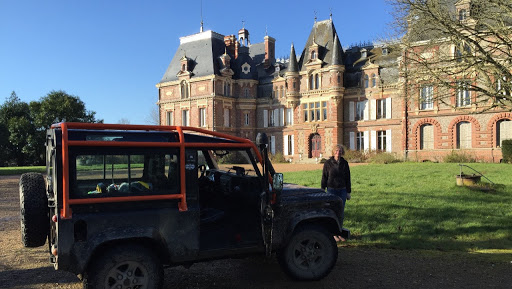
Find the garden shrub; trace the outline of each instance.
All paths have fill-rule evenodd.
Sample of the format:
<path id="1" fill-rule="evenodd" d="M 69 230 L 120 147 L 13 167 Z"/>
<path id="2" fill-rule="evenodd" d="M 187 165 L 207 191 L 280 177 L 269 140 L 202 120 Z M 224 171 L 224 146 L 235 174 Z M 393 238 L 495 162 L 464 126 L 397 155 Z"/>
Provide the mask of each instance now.
<path id="1" fill-rule="evenodd" d="M 275 163 L 287 163 L 287 161 L 284 157 L 284 156 L 281 152 L 277 152 L 274 154 L 269 153 L 269 157 L 272 162 Z"/>
<path id="2" fill-rule="evenodd" d="M 471 163 L 476 162 L 476 159 L 469 154 L 463 151 L 452 151 L 452 152 L 444 157 L 443 161 L 447 163 Z"/>
<path id="3" fill-rule="evenodd" d="M 367 155 L 364 151 L 352 150 L 347 150 L 345 153 L 344 157 L 348 162 L 355 163 L 361 163 L 366 161 L 368 156 Z"/>
<path id="4" fill-rule="evenodd" d="M 376 153 L 371 153 L 369 156 L 369 162 L 379 164 L 387 164 L 400 162 L 400 160 L 396 158 L 395 154 L 390 153 L 386 152 L 374 152 Z"/>
<path id="5" fill-rule="evenodd" d="M 512 163 L 512 139 L 506 139 L 508 140 L 503 140 L 501 145 L 503 160 L 503 162 L 508 163 Z"/>

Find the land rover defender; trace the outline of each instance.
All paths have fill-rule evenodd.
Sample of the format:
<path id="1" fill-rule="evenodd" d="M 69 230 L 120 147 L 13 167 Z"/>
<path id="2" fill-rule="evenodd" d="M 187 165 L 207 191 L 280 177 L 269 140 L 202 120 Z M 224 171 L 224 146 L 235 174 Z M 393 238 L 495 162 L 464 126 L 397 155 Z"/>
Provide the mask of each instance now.
<path id="1" fill-rule="evenodd" d="M 28 173 L 20 177 L 21 230 L 23 243 L 28 247 L 48 246 L 50 261 L 56 269 L 72 272 L 81 278 L 85 288 L 161 288 L 164 266 L 190 265 L 196 262 L 257 254 L 276 255 L 283 270 L 293 278 L 301 280 L 317 280 L 326 276 L 336 264 L 338 249 L 333 236 L 338 235 L 348 238 L 349 231 L 342 228 L 342 199 L 318 189 L 283 183 L 283 175 L 275 172 L 268 156 L 266 134 L 259 134 L 255 143 L 247 139 L 193 127 L 58 123 L 49 128 L 46 137 L 47 174 Z"/>

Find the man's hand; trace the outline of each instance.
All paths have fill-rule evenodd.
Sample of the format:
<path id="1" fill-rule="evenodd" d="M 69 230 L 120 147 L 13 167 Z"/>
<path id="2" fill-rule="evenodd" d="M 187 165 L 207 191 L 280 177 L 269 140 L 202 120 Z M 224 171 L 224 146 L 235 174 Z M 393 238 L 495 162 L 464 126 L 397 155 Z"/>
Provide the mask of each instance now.
<path id="1" fill-rule="evenodd" d="M 347 193 L 347 198 L 345 199 L 350 200 L 351 198 L 351 194 L 349 193 Z"/>

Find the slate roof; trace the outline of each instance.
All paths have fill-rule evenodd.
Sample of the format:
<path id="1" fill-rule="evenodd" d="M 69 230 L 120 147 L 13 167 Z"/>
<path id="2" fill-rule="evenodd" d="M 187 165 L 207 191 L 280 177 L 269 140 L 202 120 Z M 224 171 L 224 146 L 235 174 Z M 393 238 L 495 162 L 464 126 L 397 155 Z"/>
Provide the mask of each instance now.
<path id="1" fill-rule="evenodd" d="M 219 74 L 220 65 L 219 64 L 219 58 L 225 51 L 225 45 L 223 39 L 223 35 L 210 31 L 206 31 L 189 36 L 180 38 L 180 44 L 160 83 L 171 81 L 178 80 L 177 74 L 181 68 L 181 64 L 180 60 L 185 54 L 189 59 L 189 70 L 193 72 L 193 77 L 199 77 L 214 74 Z"/>
<path id="2" fill-rule="evenodd" d="M 323 67 L 328 66 L 332 64 L 333 44 L 335 40 L 336 31 L 332 20 L 325 20 L 323 21 L 315 22 L 315 23 L 306 42 L 305 46 L 298 63 L 300 71 L 305 71 L 306 69 L 305 64 L 310 60 L 309 49 L 314 43 L 319 44 L 318 58 L 324 62 Z M 339 47 L 340 51 L 338 52 L 340 57 L 343 57 L 344 53 L 340 44 Z"/>

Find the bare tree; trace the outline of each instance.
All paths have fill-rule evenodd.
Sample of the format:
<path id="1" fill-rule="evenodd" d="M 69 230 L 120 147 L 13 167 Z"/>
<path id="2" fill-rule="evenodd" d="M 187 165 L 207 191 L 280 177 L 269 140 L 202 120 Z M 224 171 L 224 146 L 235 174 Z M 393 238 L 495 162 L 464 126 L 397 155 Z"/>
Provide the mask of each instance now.
<path id="1" fill-rule="evenodd" d="M 147 116 L 145 120 L 146 122 L 147 123 L 151 125 L 159 125 L 160 123 L 160 116 L 159 109 L 158 105 L 154 106 L 153 106 L 150 111 L 148 116 Z"/>
<path id="2" fill-rule="evenodd" d="M 512 111 L 512 72 L 511 68 L 512 50 L 512 0 L 387 0 L 393 6 L 394 20 L 391 24 L 395 37 L 400 38 L 404 50 L 401 64 L 403 76 L 409 81 L 409 95 L 418 97 L 419 102 L 432 101 L 424 96 L 434 95 L 434 100 L 441 104 L 456 107 L 470 107 L 483 111 L 499 107 Z M 422 84 L 435 84 L 435 93 L 421 90 Z"/>

